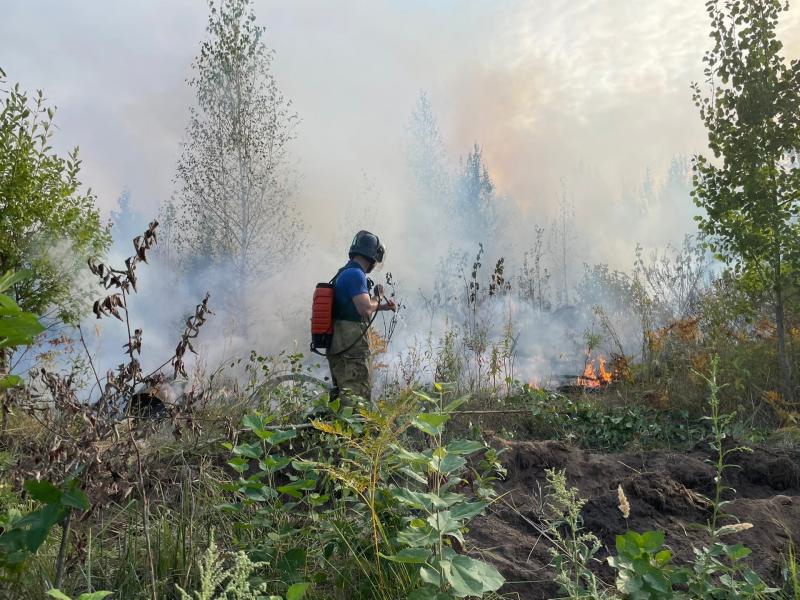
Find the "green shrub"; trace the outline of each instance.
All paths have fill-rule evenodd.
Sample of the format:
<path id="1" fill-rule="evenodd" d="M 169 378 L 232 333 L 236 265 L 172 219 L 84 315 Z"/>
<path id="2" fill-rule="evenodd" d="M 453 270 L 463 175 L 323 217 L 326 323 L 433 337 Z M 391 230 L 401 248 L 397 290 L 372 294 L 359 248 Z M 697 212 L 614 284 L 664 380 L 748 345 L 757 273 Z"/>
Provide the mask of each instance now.
<path id="1" fill-rule="evenodd" d="M 610 405 L 605 398 L 597 399 L 587 396 L 569 396 L 525 386 L 523 392 L 531 408 L 530 432 L 538 438 L 564 440 L 584 448 L 609 452 L 620 451 L 633 446 L 640 448 L 668 447 L 686 445 L 699 441 L 707 430 L 707 425 L 701 420 L 692 418 L 686 411 L 661 411 L 638 404 L 622 405 Z"/>
<path id="2" fill-rule="evenodd" d="M 228 447 L 233 455 L 228 465 L 239 475 L 226 486 L 237 500 L 220 508 L 232 512 L 239 522 L 243 541 L 250 540 L 250 554 L 270 564 L 265 575 L 287 587 L 299 582 L 312 582 L 328 598 L 339 589 L 356 598 L 441 598 L 480 597 L 501 587 L 504 579 L 494 567 L 463 553 L 465 529 L 469 521 L 484 510 L 493 496 L 490 484 L 496 459 L 488 455 L 471 467 L 471 456 L 487 449 L 483 443 L 466 440 L 443 441 L 444 426 L 464 398 L 444 405 L 441 385 L 439 399 L 410 391 L 390 401 L 379 402 L 376 408 L 341 409 L 336 402 L 330 405 L 332 420 L 310 422 L 313 428 L 284 428 L 274 425 L 274 416 L 262 413 L 247 414 L 242 424 L 250 434 Z M 408 448 L 404 434 L 410 427 L 426 436 L 425 449 Z M 471 496 L 457 490 L 469 479 L 476 492 Z M 419 412 L 420 404 L 436 407 L 428 412 Z"/>

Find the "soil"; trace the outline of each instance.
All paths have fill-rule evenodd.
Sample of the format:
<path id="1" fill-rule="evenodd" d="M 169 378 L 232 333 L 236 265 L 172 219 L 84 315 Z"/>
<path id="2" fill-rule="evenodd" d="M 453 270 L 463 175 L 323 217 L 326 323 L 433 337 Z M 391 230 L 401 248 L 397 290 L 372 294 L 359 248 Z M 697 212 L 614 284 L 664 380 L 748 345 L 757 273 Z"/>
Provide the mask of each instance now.
<path id="1" fill-rule="evenodd" d="M 598 555 L 597 573 L 604 581 L 613 584 L 613 575 L 604 559 L 614 547 L 615 536 L 629 529 L 634 531 L 661 530 L 678 563 L 691 560 L 693 546 L 702 547 L 706 537 L 702 530 L 692 528 L 692 524 L 705 524 L 709 516 L 709 498 L 714 494 L 714 473 L 711 448 L 704 444 L 682 453 L 661 450 L 637 453 L 597 454 L 554 441 L 526 442 L 496 440 L 493 445 L 506 449 L 501 458 L 508 472 L 506 480 L 498 484 L 498 491 L 505 494 L 471 525 L 470 538 L 484 559 L 498 567 L 508 581 L 501 591 L 516 593 L 523 599 L 543 599 L 559 597 L 553 579 L 548 543 L 537 528 L 541 526 L 541 499 L 546 490 L 545 469 L 565 469 L 569 486 L 577 488 L 587 501 L 582 513 L 584 527 L 597 535 L 605 546 Z M 753 528 L 726 538 L 729 543 L 741 542 L 752 550 L 750 564 L 766 581 L 780 585 L 780 570 L 790 544 L 800 545 L 800 452 L 757 447 L 751 452 L 735 452 L 728 461 L 739 466 L 726 471 L 726 484 L 736 490 L 725 495 L 731 502 L 724 509 L 743 522 L 753 523 Z M 631 506 L 630 517 L 626 521 L 618 508 L 617 485 L 622 485 Z"/>

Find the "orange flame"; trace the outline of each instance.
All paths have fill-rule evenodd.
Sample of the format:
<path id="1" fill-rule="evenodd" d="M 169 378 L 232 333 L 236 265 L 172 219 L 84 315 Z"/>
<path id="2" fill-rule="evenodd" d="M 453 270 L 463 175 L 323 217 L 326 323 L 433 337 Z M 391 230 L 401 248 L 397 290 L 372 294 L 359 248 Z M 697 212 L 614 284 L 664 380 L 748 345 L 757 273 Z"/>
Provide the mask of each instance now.
<path id="1" fill-rule="evenodd" d="M 606 361 L 602 356 L 596 359 L 597 364 L 597 369 L 595 369 L 595 360 L 591 360 L 587 361 L 583 374 L 577 378 L 577 385 L 585 387 L 595 388 L 612 382 L 612 374 L 606 370 Z"/>

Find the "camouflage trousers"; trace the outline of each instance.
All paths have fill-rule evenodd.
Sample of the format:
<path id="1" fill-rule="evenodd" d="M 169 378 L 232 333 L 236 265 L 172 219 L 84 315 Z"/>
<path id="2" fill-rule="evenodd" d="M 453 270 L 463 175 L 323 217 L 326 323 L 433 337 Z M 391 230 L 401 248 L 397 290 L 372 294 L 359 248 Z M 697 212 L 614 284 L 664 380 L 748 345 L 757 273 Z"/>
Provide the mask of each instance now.
<path id="1" fill-rule="evenodd" d="M 334 331 L 328 361 L 334 387 L 331 397 L 341 397 L 343 402 L 348 405 L 350 396 L 358 396 L 369 402 L 371 398 L 370 369 L 370 350 L 368 336 L 364 333 L 367 327 L 365 323 L 341 320 L 335 320 L 334 325 Z"/>

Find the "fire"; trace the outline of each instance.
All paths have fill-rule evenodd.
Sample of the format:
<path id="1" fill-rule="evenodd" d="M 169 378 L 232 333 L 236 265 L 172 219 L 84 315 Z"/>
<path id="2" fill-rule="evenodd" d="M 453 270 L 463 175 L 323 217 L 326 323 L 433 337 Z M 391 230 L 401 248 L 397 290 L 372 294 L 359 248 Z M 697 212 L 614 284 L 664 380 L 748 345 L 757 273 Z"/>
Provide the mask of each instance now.
<path id="1" fill-rule="evenodd" d="M 599 357 L 595 360 L 588 360 L 583 373 L 577 380 L 577 385 L 585 387 L 589 387 L 593 388 L 600 387 L 609 383 L 612 381 L 612 374 L 606 370 L 606 361 L 604 357 Z"/>

